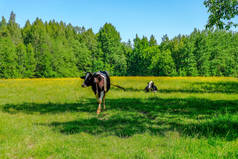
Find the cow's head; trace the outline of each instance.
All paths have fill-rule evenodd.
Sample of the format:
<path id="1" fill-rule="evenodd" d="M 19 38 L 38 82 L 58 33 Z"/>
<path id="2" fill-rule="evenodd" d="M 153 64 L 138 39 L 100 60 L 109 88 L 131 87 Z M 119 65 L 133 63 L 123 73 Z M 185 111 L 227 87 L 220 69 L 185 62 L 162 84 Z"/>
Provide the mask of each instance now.
<path id="1" fill-rule="evenodd" d="M 88 72 L 87 71 L 86 76 L 83 76 L 79 78 L 84 79 L 84 84 L 83 82 L 82 87 L 87 87 L 92 85 L 93 83 L 93 79 L 94 81 L 92 73 Z"/>
<path id="2" fill-rule="evenodd" d="M 154 83 L 155 82 L 152 81 L 148 82 L 148 89 L 152 89 L 152 88 L 154 84 Z"/>

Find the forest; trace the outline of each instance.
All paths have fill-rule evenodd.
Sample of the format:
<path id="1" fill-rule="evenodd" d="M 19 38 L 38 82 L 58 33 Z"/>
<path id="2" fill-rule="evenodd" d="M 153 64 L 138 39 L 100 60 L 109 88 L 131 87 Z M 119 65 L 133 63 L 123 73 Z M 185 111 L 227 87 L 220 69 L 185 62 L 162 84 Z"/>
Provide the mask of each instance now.
<path id="1" fill-rule="evenodd" d="M 3 16 L 0 22 L 0 78 L 36 78 L 71 77 L 78 77 L 82 75 L 86 72 L 94 72 L 100 70 L 104 70 L 108 71 L 110 75 L 117 76 L 229 76 L 238 77 L 238 33 L 217 28 L 217 29 L 212 28 L 208 29 L 204 27 L 204 30 L 195 29 L 190 35 L 178 35 L 170 40 L 166 33 L 158 44 L 154 35 L 140 37 L 137 35 L 132 41 L 124 42 L 121 39 L 120 34 L 112 23 L 105 23 L 96 34 L 92 29 L 79 26 L 75 26 L 53 20 L 44 22 L 40 18 L 36 18 L 34 22 L 27 21 L 22 28 L 16 21 L 16 14 L 12 11 L 8 21 Z"/>

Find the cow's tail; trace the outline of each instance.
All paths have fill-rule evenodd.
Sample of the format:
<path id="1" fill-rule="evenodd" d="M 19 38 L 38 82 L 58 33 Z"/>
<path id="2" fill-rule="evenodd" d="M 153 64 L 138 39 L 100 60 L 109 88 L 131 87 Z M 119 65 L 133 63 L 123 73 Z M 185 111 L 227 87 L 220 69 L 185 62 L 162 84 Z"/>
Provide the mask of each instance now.
<path id="1" fill-rule="evenodd" d="M 118 85 L 112 84 L 111 85 L 124 90 L 125 92 L 126 90 L 126 89 Z"/>

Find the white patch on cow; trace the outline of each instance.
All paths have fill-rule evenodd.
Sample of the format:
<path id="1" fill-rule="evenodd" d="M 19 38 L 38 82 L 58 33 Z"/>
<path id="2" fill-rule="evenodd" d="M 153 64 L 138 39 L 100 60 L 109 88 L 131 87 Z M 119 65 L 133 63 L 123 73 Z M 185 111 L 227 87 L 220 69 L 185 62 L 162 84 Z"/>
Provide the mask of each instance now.
<path id="1" fill-rule="evenodd" d="M 86 81 L 89 75 L 89 73 L 87 73 L 85 79 Z"/>
<path id="2" fill-rule="evenodd" d="M 150 81 L 148 85 L 149 90 L 152 86 L 153 82 L 154 81 Z"/>

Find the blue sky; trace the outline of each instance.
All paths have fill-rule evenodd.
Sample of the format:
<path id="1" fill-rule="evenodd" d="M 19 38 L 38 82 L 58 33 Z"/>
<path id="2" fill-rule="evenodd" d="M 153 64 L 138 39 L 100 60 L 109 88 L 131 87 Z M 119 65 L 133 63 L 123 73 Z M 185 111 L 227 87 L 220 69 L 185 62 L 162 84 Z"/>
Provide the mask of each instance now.
<path id="1" fill-rule="evenodd" d="M 92 28 L 95 33 L 107 22 L 112 23 L 120 33 L 123 42 L 129 39 L 133 40 L 137 33 L 141 38 L 143 35 L 149 37 L 152 33 L 159 42 L 164 34 L 166 34 L 171 38 L 179 34 L 190 34 L 194 28 L 203 29 L 207 21 L 208 17 L 207 9 L 203 5 L 203 0 L 0 0 L 0 16 L 4 16 L 7 20 L 12 10 L 16 15 L 16 20 L 22 28 L 28 18 L 32 22 L 38 17 L 44 21 L 48 21 L 54 19 L 58 21 L 62 20 L 63 22 L 70 23 L 75 26 L 84 26 L 87 28 Z"/>

